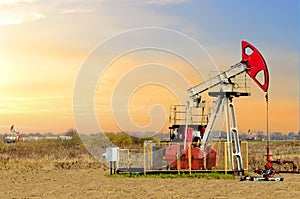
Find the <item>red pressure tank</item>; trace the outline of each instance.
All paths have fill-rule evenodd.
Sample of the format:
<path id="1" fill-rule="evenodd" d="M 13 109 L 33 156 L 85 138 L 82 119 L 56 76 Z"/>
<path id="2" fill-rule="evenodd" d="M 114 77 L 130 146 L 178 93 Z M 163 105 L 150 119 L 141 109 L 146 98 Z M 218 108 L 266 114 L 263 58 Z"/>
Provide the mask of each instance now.
<path id="1" fill-rule="evenodd" d="M 194 170 L 208 169 L 212 169 L 212 167 L 216 166 L 216 161 L 217 153 L 214 149 L 210 148 L 203 151 L 198 147 L 194 147 L 192 144 L 191 147 L 191 169 Z M 188 149 L 183 150 L 183 146 L 181 144 L 180 147 L 180 152 L 181 152 L 180 156 L 178 156 L 177 151 L 177 144 L 169 145 L 166 149 L 166 160 L 169 165 L 170 165 L 171 169 L 176 169 L 177 167 L 177 155 L 179 159 L 180 157 L 180 169 L 188 169 Z"/>

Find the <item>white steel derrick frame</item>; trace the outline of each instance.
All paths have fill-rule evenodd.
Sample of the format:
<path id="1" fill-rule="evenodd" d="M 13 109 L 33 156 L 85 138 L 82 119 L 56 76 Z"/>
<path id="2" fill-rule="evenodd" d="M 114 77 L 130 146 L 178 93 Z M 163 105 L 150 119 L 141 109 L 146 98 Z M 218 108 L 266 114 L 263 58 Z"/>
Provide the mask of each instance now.
<path id="1" fill-rule="evenodd" d="M 212 113 L 205 133 L 202 139 L 202 144 L 203 148 L 206 148 L 209 142 L 212 130 L 218 115 L 219 114 L 222 107 L 226 108 L 225 109 L 225 118 L 227 133 L 227 150 L 230 155 L 229 154 L 227 162 L 228 160 L 229 169 L 235 170 L 234 159 L 235 156 L 237 163 L 237 169 L 239 170 L 243 170 L 243 165 L 240 147 L 237 125 L 235 114 L 234 105 L 232 100 L 233 96 L 229 96 L 225 93 L 219 95 L 213 113 Z M 232 144 L 234 144 L 234 150 L 232 145 Z"/>
<path id="2" fill-rule="evenodd" d="M 227 136 L 227 148 L 229 155 L 227 160 L 229 164 L 229 169 L 235 170 L 234 158 L 236 158 L 237 168 L 239 171 L 243 170 L 243 165 L 241 152 L 238 133 L 237 126 L 236 118 L 233 101 L 233 97 L 241 96 L 240 94 L 231 90 L 233 89 L 228 89 L 227 85 L 232 83 L 230 79 L 246 71 L 247 67 L 245 63 L 240 62 L 232 67 L 228 70 L 196 86 L 187 90 L 191 93 L 189 98 L 195 98 L 201 93 L 205 91 L 218 85 L 220 85 L 220 91 L 214 94 L 214 96 L 218 97 L 213 111 L 210 117 L 209 122 L 206 128 L 205 133 L 201 141 L 201 145 L 204 149 L 208 146 L 212 131 L 213 127 L 222 107 L 225 112 L 225 117 Z M 234 148 L 232 147 L 234 143 Z"/>

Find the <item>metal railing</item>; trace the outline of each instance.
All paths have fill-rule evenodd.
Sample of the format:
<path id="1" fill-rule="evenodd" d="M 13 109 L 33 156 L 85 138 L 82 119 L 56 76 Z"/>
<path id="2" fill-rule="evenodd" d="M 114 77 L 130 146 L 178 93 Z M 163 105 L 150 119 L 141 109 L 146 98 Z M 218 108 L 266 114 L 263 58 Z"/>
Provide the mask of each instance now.
<path id="1" fill-rule="evenodd" d="M 206 114 L 204 114 L 204 108 L 206 107 L 191 107 L 187 109 L 186 105 L 171 105 L 170 108 L 169 124 L 170 126 L 175 125 L 182 125 L 186 124 L 186 121 L 188 121 L 188 124 L 191 125 L 207 125 L 209 116 Z"/>
<path id="2" fill-rule="evenodd" d="M 144 142 L 143 153 L 140 149 L 136 151 L 127 149 L 120 149 L 119 156 L 118 168 L 123 169 L 123 171 L 144 173 L 145 176 L 148 173 L 162 173 L 167 172 L 178 173 L 207 172 L 224 172 L 225 174 L 236 171 L 230 167 L 230 161 L 228 150 L 228 142 L 211 142 L 211 148 L 215 150 L 217 154 L 216 159 L 216 165 L 212 168 L 208 169 L 192 169 L 192 163 L 193 159 L 192 150 L 192 143 L 188 143 L 187 152 L 187 157 L 188 167 L 184 169 L 181 168 L 181 164 L 182 147 L 184 143 L 166 143 L 158 145 L 154 142 Z M 176 167 L 171 168 L 169 164 L 166 160 L 166 148 L 172 145 L 176 145 L 176 157 L 174 154 L 174 161 L 177 161 Z M 243 170 L 248 172 L 248 142 L 242 141 L 241 144 L 241 152 L 243 164 Z M 204 156 L 203 162 L 205 168 L 205 164 L 209 161 Z"/>

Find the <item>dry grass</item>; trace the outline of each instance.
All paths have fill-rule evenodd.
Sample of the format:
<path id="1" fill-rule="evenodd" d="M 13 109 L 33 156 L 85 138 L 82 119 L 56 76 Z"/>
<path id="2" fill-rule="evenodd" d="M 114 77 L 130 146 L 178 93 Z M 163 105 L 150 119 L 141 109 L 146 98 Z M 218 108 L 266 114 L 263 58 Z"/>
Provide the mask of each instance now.
<path id="1" fill-rule="evenodd" d="M 299 167 L 300 167 L 300 141 L 271 141 L 270 143 L 270 147 L 271 159 L 274 160 L 280 159 L 283 160 L 289 160 L 294 161 L 295 164 Z M 259 166 L 262 168 L 265 165 L 266 161 L 266 152 L 267 142 L 257 141 L 250 141 L 249 144 L 249 169 L 253 171 L 254 170 Z M 277 168 L 281 170 L 292 170 L 292 165 L 290 164 L 286 164 L 284 165 L 273 165 Z"/>
<path id="2" fill-rule="evenodd" d="M 92 156 L 89 153 L 83 144 L 81 143 L 79 137 L 69 141 L 51 140 L 43 140 L 32 142 L 19 142 L 12 144 L 7 144 L 0 141 L 0 169 L 9 170 L 17 169 L 28 170 L 41 170 L 64 169 L 76 169 L 97 168 L 106 169 L 105 165 L 97 160 Z"/>
<path id="3" fill-rule="evenodd" d="M 99 168 L 104 171 L 108 168 L 104 164 L 93 157 L 82 143 L 79 137 L 74 137 L 74 139 L 69 141 L 51 140 L 43 140 L 31 142 L 20 142 L 13 144 L 7 144 L 0 141 L 0 170 L 11 170 L 15 169 L 30 170 L 41 170 L 64 169 L 74 169 Z M 300 166 L 300 141 L 272 141 L 270 144 L 270 151 L 272 155 L 272 160 L 282 159 L 285 160 L 292 160 L 298 166 Z M 263 167 L 266 162 L 266 142 L 250 141 L 249 144 L 249 170 L 254 171 L 258 166 Z M 291 165 L 287 164 L 285 165 L 275 165 L 281 170 L 292 170 Z"/>

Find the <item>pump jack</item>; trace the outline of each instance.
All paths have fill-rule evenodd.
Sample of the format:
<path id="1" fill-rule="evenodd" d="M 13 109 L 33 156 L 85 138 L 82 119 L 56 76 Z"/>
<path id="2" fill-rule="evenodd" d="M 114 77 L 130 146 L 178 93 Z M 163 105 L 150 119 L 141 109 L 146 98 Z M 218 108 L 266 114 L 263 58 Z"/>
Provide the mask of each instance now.
<path id="1" fill-rule="evenodd" d="M 269 75 L 266 63 L 259 51 L 252 45 L 246 41 L 242 41 L 242 60 L 238 63 L 232 66 L 226 71 L 220 73 L 206 81 L 188 89 L 190 96 L 190 100 L 186 103 L 185 119 L 183 124 L 176 124 L 176 114 L 174 117 L 174 123 L 169 127 L 170 131 L 170 140 L 174 143 L 167 147 L 166 152 L 166 160 L 171 168 L 188 169 L 188 162 L 191 162 L 191 166 L 193 170 L 208 170 L 215 166 L 217 153 L 209 144 L 216 121 L 219 113 L 223 111 L 225 112 L 225 117 L 227 133 L 227 139 L 228 161 L 229 169 L 240 172 L 244 172 L 236 119 L 233 101 L 234 97 L 250 96 L 250 92 L 246 90 L 240 92 L 237 88 L 237 83 L 235 82 L 235 78 L 243 74 L 247 73 L 264 92 L 267 92 L 269 84 Z M 207 123 L 203 123 L 203 114 L 202 116 L 202 120 L 195 123 L 189 118 L 193 117 L 189 113 L 193 108 L 197 107 L 201 104 L 201 94 L 206 91 L 213 89 L 217 88 L 216 92 L 210 91 L 208 93 L 210 97 L 216 97 L 217 99 Z M 183 148 L 182 146 L 178 152 L 178 146 L 173 142 L 184 142 Z M 190 154 L 188 155 L 187 143 L 193 143 Z M 260 72 L 263 76 L 263 80 L 258 78 Z M 172 106 L 175 111 L 177 106 Z M 193 107 L 191 105 L 192 103 L 196 105 Z M 180 163 L 177 159 L 180 158 Z"/>

